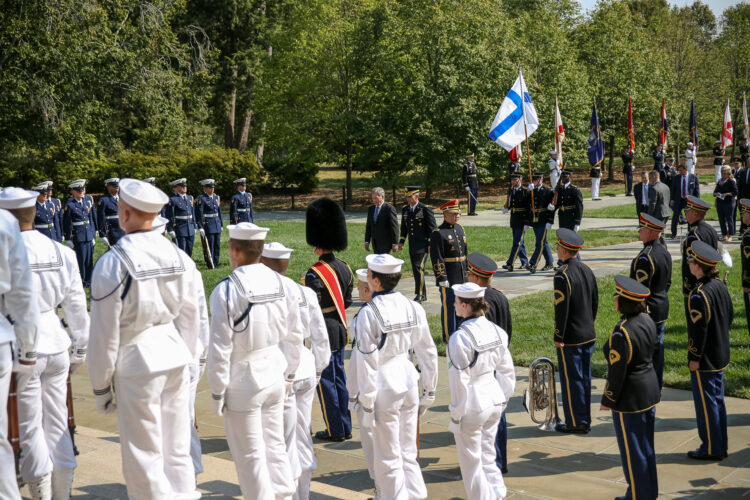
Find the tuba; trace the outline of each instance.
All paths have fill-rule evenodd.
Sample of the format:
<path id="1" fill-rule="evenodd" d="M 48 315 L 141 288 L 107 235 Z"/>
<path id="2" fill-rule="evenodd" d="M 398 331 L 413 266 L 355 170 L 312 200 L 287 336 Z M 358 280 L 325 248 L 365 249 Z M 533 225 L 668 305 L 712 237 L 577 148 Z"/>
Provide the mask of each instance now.
<path id="1" fill-rule="evenodd" d="M 528 412 L 533 422 L 540 424 L 537 429 L 545 431 L 556 431 L 560 421 L 558 415 L 554 363 L 548 358 L 542 357 L 533 361 L 529 366 L 529 388 L 524 391 L 524 406 Z M 536 412 L 541 410 L 546 410 L 544 418 L 540 419 L 536 416 Z"/>

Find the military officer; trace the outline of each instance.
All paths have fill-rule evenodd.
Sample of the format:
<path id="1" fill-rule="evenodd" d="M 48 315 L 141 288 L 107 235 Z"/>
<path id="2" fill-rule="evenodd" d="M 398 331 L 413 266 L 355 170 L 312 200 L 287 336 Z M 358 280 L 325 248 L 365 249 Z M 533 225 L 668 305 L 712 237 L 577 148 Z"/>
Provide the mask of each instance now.
<path id="1" fill-rule="evenodd" d="M 622 170 L 626 181 L 626 196 L 632 196 L 633 176 L 634 167 L 633 164 L 633 153 L 631 152 L 629 146 L 623 149 L 621 157 L 623 164 Z"/>
<path id="2" fill-rule="evenodd" d="M 407 204 L 402 210 L 402 215 L 398 251 L 402 250 L 407 237 L 409 242 L 409 252 L 415 283 L 415 296 L 414 301 L 419 302 L 426 300 L 426 292 L 424 270 L 425 272 L 425 263 L 429 255 L 430 236 L 436 227 L 436 223 L 432 208 L 419 201 L 420 193 L 420 186 L 406 186 L 406 198 Z"/>
<path id="3" fill-rule="evenodd" d="M 179 248 L 192 257 L 192 253 L 195 233 L 198 226 L 196 221 L 193 197 L 187 193 L 187 182 L 186 178 L 180 178 L 171 182 L 174 193 L 169 199 L 169 203 L 165 206 L 165 216 L 169 221 L 167 227 L 167 231 L 172 238 L 177 244 Z"/>
<path id="4" fill-rule="evenodd" d="M 654 169 L 661 173 L 663 169 L 664 165 L 665 154 L 664 154 L 662 145 L 658 144 L 652 154 L 654 161 Z"/>
<path id="5" fill-rule="evenodd" d="M 86 179 L 79 179 L 68 185 L 71 190 L 71 196 L 67 201 L 64 213 L 63 222 L 64 236 L 69 246 L 75 250 L 84 287 L 90 287 L 93 267 L 93 252 L 95 244 L 97 221 L 93 198 L 85 193 Z"/>
<path id="6" fill-rule="evenodd" d="M 741 221 L 746 227 L 741 236 L 742 281 L 742 288 L 748 327 L 748 332 L 750 335 L 750 199 L 741 199 L 739 203 L 741 215 Z"/>
<path id="7" fill-rule="evenodd" d="M 53 181 L 49 180 L 46 181 L 47 187 L 47 204 L 54 208 L 55 221 L 54 219 L 55 229 L 56 241 L 60 242 L 64 242 L 63 231 L 63 209 L 60 200 L 54 196 Z"/>
<path id="8" fill-rule="evenodd" d="M 42 234 L 57 242 L 57 236 L 55 224 L 57 215 L 53 204 L 49 203 L 47 192 L 47 183 L 43 182 L 35 186 L 32 190 L 37 192 L 36 205 L 36 213 L 34 221 L 34 228 Z"/>
<path id="9" fill-rule="evenodd" d="M 698 197 L 689 195 L 686 200 L 687 204 L 685 212 L 685 217 L 688 223 L 688 231 L 686 237 L 682 243 L 682 263 L 683 295 L 687 304 L 687 299 L 691 291 L 697 283 L 696 279 L 690 271 L 688 264 L 688 251 L 694 241 L 702 241 L 708 244 L 714 248 L 718 249 L 719 238 L 716 232 L 710 224 L 704 220 L 707 211 L 710 209 L 711 205 Z"/>
<path id="10" fill-rule="evenodd" d="M 660 400 L 660 391 L 654 367 L 658 357 L 659 347 L 654 323 L 645 313 L 649 290 L 635 280 L 622 276 L 615 276 L 615 309 L 622 315 L 603 348 L 605 358 L 608 362 L 607 380 L 601 402 L 600 410 L 611 410 L 623 469 L 628 486 L 626 496 L 617 498 L 655 500 L 658 496 L 658 484 L 654 442 L 655 406 Z"/>
<path id="11" fill-rule="evenodd" d="M 205 179 L 200 181 L 204 191 L 196 198 L 195 211 L 199 231 L 206 236 L 215 268 L 219 266 L 219 260 L 221 248 L 220 244 L 223 221 L 219 196 L 215 194 L 215 183 L 214 179 Z"/>
<path id="12" fill-rule="evenodd" d="M 546 271 L 552 269 L 553 265 L 553 259 L 551 251 L 547 241 L 546 234 L 552 227 L 554 215 L 547 210 L 547 206 L 551 202 L 554 195 L 553 191 L 545 186 L 542 172 L 535 172 L 533 175 L 533 188 L 534 214 L 532 221 L 532 226 L 535 236 L 535 249 L 526 267 L 532 274 L 536 272 L 538 263 L 542 256 L 544 256 L 545 264 L 541 271 Z"/>
<path id="13" fill-rule="evenodd" d="M 530 189 L 521 185 L 522 177 L 519 173 L 511 175 L 511 184 L 509 188 L 505 205 L 503 208 L 503 213 L 510 211 L 510 226 L 512 230 L 513 240 L 511 251 L 506 263 L 502 267 L 509 272 L 513 271 L 516 258 L 520 258 L 522 268 L 528 266 L 528 259 L 526 252 L 524 238 L 525 234 L 528 229 L 531 222 Z"/>
<path id="14" fill-rule="evenodd" d="M 558 154 L 557 150 L 551 150 L 549 154 L 550 158 L 548 162 L 549 166 L 550 174 L 550 178 L 551 190 L 556 188 L 562 172 L 562 167 L 559 162 L 558 158 Z"/>
<path id="15" fill-rule="evenodd" d="M 323 371 L 317 387 L 317 392 L 323 412 L 326 429 L 315 433 L 315 438 L 322 440 L 340 442 L 346 439 L 351 439 L 351 416 L 348 408 L 349 396 L 346 385 L 346 375 L 344 369 L 344 352 L 348 339 L 346 310 L 352 303 L 353 273 L 345 262 L 335 257 L 333 251 L 342 251 L 347 248 L 348 240 L 345 217 L 342 209 L 336 202 L 328 198 L 319 198 L 308 205 L 306 216 L 306 240 L 319 258 L 318 262 L 308 269 L 305 275 L 305 285 L 315 292 L 324 317 L 331 351 L 331 361 Z"/>
<path id="16" fill-rule="evenodd" d="M 590 171 L 591 185 L 591 191 L 592 201 L 600 201 L 601 199 L 599 196 L 599 191 L 601 179 L 601 163 L 591 167 Z"/>
<path id="17" fill-rule="evenodd" d="M 446 341 L 460 323 L 455 314 L 454 297 L 451 285 L 465 283 L 467 276 L 467 265 L 466 261 L 467 249 L 466 238 L 463 228 L 458 222 L 460 218 L 460 201 L 455 199 L 447 202 L 440 206 L 445 221 L 432 232 L 430 240 L 430 256 L 437 283 L 441 293 L 441 321 L 443 337 Z"/>
<path id="18" fill-rule="evenodd" d="M 685 151 L 686 165 L 689 174 L 695 174 L 695 170 L 697 163 L 697 151 L 692 141 L 688 141 L 686 145 L 687 147 Z"/>
<path id="19" fill-rule="evenodd" d="M 582 194 L 579 188 L 571 183 L 570 178 L 571 172 L 567 170 L 562 172 L 560 180 L 555 191 L 555 196 L 548 206 L 549 211 L 558 210 L 558 224 L 560 228 L 570 229 L 577 232 L 580 225 L 583 212 L 583 199 Z"/>
<path id="20" fill-rule="evenodd" d="M 229 216 L 231 224 L 236 224 L 240 222 L 253 222 L 253 198 L 252 194 L 246 191 L 246 178 L 243 177 L 235 180 L 234 182 L 237 188 L 237 192 L 232 197 L 230 204 L 230 212 Z"/>
<path id="21" fill-rule="evenodd" d="M 692 386 L 698 433 L 702 444 L 697 450 L 688 452 L 688 458 L 703 460 L 721 460 L 727 456 L 728 447 L 727 434 L 727 418 L 724 400 L 724 372 L 730 361 L 730 343 L 729 332 L 733 319 L 733 304 L 726 285 L 717 279 L 719 272 L 716 266 L 722 259 L 718 251 L 707 243 L 702 241 L 696 241 L 692 244 L 689 260 L 689 268 L 697 283 L 690 293 L 688 305 L 688 350 L 687 354 Z"/>
<path id="22" fill-rule="evenodd" d="M 125 234 L 119 225 L 118 214 L 119 192 L 119 178 L 114 177 L 104 181 L 108 192 L 99 201 L 99 205 L 97 209 L 97 218 L 99 235 L 103 242 L 108 246 L 114 245 Z"/>
<path id="23" fill-rule="evenodd" d="M 666 223 L 657 218 L 642 212 L 639 221 L 639 237 L 644 246 L 631 263 L 630 272 L 630 278 L 635 279 L 649 290 L 649 295 L 646 299 L 646 312 L 655 323 L 659 344 L 659 355 L 654 364 L 660 389 L 662 387 L 664 363 L 664 343 L 663 338 L 666 321 L 669 315 L 669 306 L 668 291 L 671 285 L 672 267 L 672 258 L 661 236 Z"/>
<path id="24" fill-rule="evenodd" d="M 474 155 L 470 154 L 467 158 L 467 161 L 462 170 L 462 182 L 466 191 L 467 191 L 469 200 L 469 206 L 468 215 L 473 216 L 477 215 L 476 212 L 476 205 L 478 201 L 478 185 L 477 168 L 474 159 Z"/>
<path id="25" fill-rule="evenodd" d="M 721 141 L 717 140 L 713 149 L 714 158 L 713 163 L 715 170 L 715 182 L 718 183 L 721 178 L 721 169 L 724 164 L 724 159 L 725 149 L 721 145 Z"/>
<path id="26" fill-rule="evenodd" d="M 559 432 L 576 433 L 588 433 L 590 428 L 591 373 L 590 364 L 596 336 L 594 324 L 598 308 L 598 287 L 593 273 L 587 266 L 576 259 L 576 255 L 585 243 L 581 236 L 569 229 L 562 228 L 557 230 L 557 252 L 562 264 L 557 270 L 554 279 L 555 326 L 554 331 L 554 343 L 556 348 L 565 422 L 558 427 Z"/>

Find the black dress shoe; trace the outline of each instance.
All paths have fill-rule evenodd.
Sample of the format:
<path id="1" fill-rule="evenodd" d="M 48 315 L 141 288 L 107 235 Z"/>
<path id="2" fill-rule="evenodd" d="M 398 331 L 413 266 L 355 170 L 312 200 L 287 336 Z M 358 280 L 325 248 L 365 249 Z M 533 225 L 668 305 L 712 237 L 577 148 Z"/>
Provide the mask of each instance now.
<path id="1" fill-rule="evenodd" d="M 349 440 L 352 439 L 352 435 L 353 434 L 350 433 L 346 434 L 344 438 L 345 440 Z"/>
<path id="2" fill-rule="evenodd" d="M 551 264 L 547 264 L 549 265 L 545 265 L 542 269 L 542 271 L 545 271 L 552 270 L 554 266 Z"/>
<path id="3" fill-rule="evenodd" d="M 413 300 L 414 301 L 418 303 L 424 302 L 425 298 L 423 295 L 419 294 L 417 294 Z"/>
<path id="4" fill-rule="evenodd" d="M 586 434 L 590 431 L 590 426 L 587 424 L 582 424 L 574 426 L 563 424 L 559 426 L 558 425 L 557 430 L 562 433 Z"/>
<path id="5" fill-rule="evenodd" d="M 527 268 L 531 275 L 536 273 L 537 269 L 529 266 L 527 266 Z"/>
<path id="6" fill-rule="evenodd" d="M 501 470 L 502 474 L 507 474 L 508 472 L 508 470 L 507 465 L 506 467 L 502 467 Z"/>
<path id="7" fill-rule="evenodd" d="M 698 450 L 693 451 L 689 451 L 687 454 L 688 458 L 697 460 L 714 461 L 719 461 L 723 460 L 724 456 L 718 455 L 710 455 L 706 453 L 702 453 Z"/>
<path id="8" fill-rule="evenodd" d="M 336 442 L 342 442 L 346 439 L 343 437 L 331 436 L 326 430 L 316 432 L 314 437 L 319 440 L 325 441 Z"/>

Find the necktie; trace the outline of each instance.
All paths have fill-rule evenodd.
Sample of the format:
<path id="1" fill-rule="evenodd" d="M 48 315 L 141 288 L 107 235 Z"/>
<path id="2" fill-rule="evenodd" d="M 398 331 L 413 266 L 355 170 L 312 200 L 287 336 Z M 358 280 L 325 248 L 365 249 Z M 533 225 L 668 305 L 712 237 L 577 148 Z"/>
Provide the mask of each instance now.
<path id="1" fill-rule="evenodd" d="M 374 222 L 377 222 L 380 208 L 380 206 L 376 206 L 374 216 Z"/>
<path id="2" fill-rule="evenodd" d="M 686 196 L 686 189 L 687 191 L 686 184 L 686 176 L 681 176 L 683 177 L 682 182 L 682 198 L 685 198 Z"/>

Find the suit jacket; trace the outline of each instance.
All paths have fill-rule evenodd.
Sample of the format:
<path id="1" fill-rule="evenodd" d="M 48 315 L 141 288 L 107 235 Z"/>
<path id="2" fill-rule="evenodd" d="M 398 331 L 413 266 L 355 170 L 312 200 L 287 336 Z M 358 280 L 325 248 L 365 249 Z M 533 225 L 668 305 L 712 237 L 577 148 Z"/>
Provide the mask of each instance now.
<path id="1" fill-rule="evenodd" d="M 750 198 L 750 167 L 740 169 L 735 175 L 735 178 L 737 182 L 738 192 L 738 199 Z"/>
<path id="2" fill-rule="evenodd" d="M 690 195 L 698 197 L 700 196 L 699 180 L 695 174 L 688 174 L 686 195 Z M 681 188 L 682 177 L 678 175 L 675 175 L 672 183 L 670 200 L 675 201 L 675 205 L 682 199 Z"/>
<path id="3" fill-rule="evenodd" d="M 636 207 L 638 216 L 640 216 L 643 206 L 645 204 L 648 205 L 648 199 L 646 199 L 644 203 L 643 192 L 643 183 L 639 181 L 634 187 L 634 194 L 636 203 Z M 651 184 L 649 184 L 649 193 L 651 190 Z"/>
<path id="4" fill-rule="evenodd" d="M 374 253 L 378 254 L 390 252 L 393 244 L 398 244 L 399 240 L 399 229 L 398 218 L 396 210 L 391 204 L 383 201 L 378 216 L 377 221 L 375 221 L 375 205 L 369 206 L 366 226 L 365 239 L 365 243 L 372 243 Z"/>
<path id="5" fill-rule="evenodd" d="M 648 191 L 648 214 L 660 219 L 668 218 L 671 214 L 671 211 L 669 206 L 670 196 L 670 190 L 667 185 L 661 182 L 658 182 L 652 185 Z"/>

